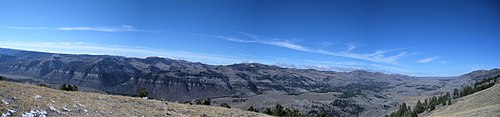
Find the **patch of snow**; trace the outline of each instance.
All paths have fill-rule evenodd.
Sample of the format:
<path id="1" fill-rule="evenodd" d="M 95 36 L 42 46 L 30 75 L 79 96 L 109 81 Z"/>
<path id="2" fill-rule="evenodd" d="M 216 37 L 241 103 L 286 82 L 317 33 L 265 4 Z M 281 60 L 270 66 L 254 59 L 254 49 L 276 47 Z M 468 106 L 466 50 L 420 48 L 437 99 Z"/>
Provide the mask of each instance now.
<path id="1" fill-rule="evenodd" d="M 2 99 L 2 102 L 6 105 L 10 104 L 6 101 L 7 100 Z"/>
<path id="2" fill-rule="evenodd" d="M 55 107 L 51 106 L 49 106 L 49 109 L 53 111 L 55 111 L 59 113 L 59 112 Z"/>
<path id="3" fill-rule="evenodd" d="M 81 107 L 85 107 L 85 106 L 79 103 L 75 104 Z"/>
<path id="4" fill-rule="evenodd" d="M 2 113 L 2 116 L 0 117 L 6 117 L 11 115 L 8 113 Z"/>
<path id="5" fill-rule="evenodd" d="M 85 112 L 88 112 L 88 110 L 86 109 L 82 110 Z"/>
<path id="6" fill-rule="evenodd" d="M 68 112 L 72 111 L 68 109 L 69 108 L 63 107 L 63 110 Z"/>
<path id="7" fill-rule="evenodd" d="M 14 113 L 17 111 L 9 109 L 8 108 L 8 112 L 13 114 Z"/>
<path id="8" fill-rule="evenodd" d="M 148 97 L 143 97 L 143 99 L 148 99 Z"/>
<path id="9" fill-rule="evenodd" d="M 15 110 L 8 109 L 8 112 L 4 113 L 3 112 L 1 117 L 5 117 L 10 116 L 16 112 Z"/>
<path id="10" fill-rule="evenodd" d="M 34 97 L 37 102 L 38 100 L 39 99 L 43 97 L 39 95 L 35 95 Z"/>
<path id="11" fill-rule="evenodd" d="M 36 110 L 31 110 L 30 112 L 26 112 L 22 114 L 22 117 L 46 117 L 47 113 L 46 111 L 40 110 L 42 111 Z"/>

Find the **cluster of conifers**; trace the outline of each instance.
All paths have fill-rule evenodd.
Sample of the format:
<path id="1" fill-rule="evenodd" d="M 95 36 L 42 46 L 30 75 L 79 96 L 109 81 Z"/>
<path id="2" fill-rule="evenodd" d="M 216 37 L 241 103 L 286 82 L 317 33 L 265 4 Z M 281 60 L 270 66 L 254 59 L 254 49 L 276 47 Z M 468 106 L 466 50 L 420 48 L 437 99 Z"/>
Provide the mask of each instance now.
<path id="1" fill-rule="evenodd" d="M 398 110 L 386 116 L 395 117 L 415 117 L 419 116 L 417 115 L 426 111 L 430 112 L 436 108 L 436 106 L 440 105 L 444 106 L 453 104 L 450 102 L 454 99 L 460 98 L 474 93 L 488 88 L 494 86 L 500 77 L 500 75 L 498 75 L 495 77 L 486 78 L 480 81 L 475 82 L 473 86 L 466 85 L 460 89 L 454 89 L 453 94 L 451 96 L 449 92 L 444 93 L 446 94 L 435 97 L 437 96 L 430 97 L 432 98 L 425 99 L 423 103 L 419 100 L 417 102 L 413 109 L 408 105 L 407 107 L 406 103 L 401 104 Z"/>

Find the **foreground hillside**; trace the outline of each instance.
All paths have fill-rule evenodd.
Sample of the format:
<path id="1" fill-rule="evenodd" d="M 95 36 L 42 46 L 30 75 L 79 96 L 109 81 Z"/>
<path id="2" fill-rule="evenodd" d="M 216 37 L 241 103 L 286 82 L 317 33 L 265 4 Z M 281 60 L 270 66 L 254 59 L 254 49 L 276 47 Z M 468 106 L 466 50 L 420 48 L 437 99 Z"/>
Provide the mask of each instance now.
<path id="1" fill-rule="evenodd" d="M 470 116 L 493 117 L 499 117 L 500 115 L 500 85 L 498 84 L 488 89 L 487 89 L 470 95 L 459 99 L 453 104 L 444 108 L 441 108 L 434 111 L 429 115 L 431 116 L 446 116 L 450 117 L 465 116 Z"/>
<path id="2" fill-rule="evenodd" d="M 7 115 L 8 113 L 14 116 L 20 116 L 24 114 L 55 116 L 199 116 L 267 116 L 262 114 L 236 109 L 228 109 L 220 107 L 215 107 L 195 105 L 188 105 L 155 100 L 121 96 L 108 95 L 93 93 L 63 91 L 27 84 L 22 84 L 4 81 L 0 81 L 0 98 L 2 102 L 0 105 L 0 112 Z"/>

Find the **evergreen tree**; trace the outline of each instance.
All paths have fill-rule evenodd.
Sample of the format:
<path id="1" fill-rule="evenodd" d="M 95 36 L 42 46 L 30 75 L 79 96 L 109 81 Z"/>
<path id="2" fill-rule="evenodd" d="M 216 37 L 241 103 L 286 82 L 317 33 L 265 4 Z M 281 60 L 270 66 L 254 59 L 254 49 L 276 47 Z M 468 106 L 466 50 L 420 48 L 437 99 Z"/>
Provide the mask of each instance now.
<path id="1" fill-rule="evenodd" d="M 62 90 L 66 90 L 67 88 L 66 84 L 64 84 L 60 86 L 59 89 Z"/>
<path id="2" fill-rule="evenodd" d="M 326 117 L 326 116 L 325 112 L 321 111 L 323 112 L 318 113 L 315 117 Z M 386 116 L 387 116 L 387 115 L 386 114 Z"/>
<path id="3" fill-rule="evenodd" d="M 406 111 L 408 112 L 405 112 L 406 117 L 407 116 L 411 116 L 412 115 L 412 111 L 410 106 L 408 104 L 408 106 Z"/>
<path id="4" fill-rule="evenodd" d="M 459 97 L 459 93 L 458 89 L 455 88 L 453 92 L 453 99 L 455 99 Z"/>
<path id="5" fill-rule="evenodd" d="M 294 108 L 287 108 L 284 110 L 285 112 L 284 116 L 289 117 L 295 117 L 302 116 L 299 111 L 300 110 L 298 110 Z"/>
<path id="6" fill-rule="evenodd" d="M 78 91 L 78 87 L 75 85 L 73 85 L 73 91 Z"/>
<path id="7" fill-rule="evenodd" d="M 421 113 L 425 111 L 425 108 L 424 103 L 423 105 L 419 99 L 418 101 L 415 108 L 415 112 L 417 113 Z"/>
<path id="8" fill-rule="evenodd" d="M 272 110 L 273 115 L 272 113 L 272 115 L 277 116 L 281 116 L 285 114 L 283 109 L 285 108 L 280 104 L 278 102 Z"/>
<path id="9" fill-rule="evenodd" d="M 429 107 L 428 99 L 425 99 L 424 104 L 424 109 L 425 107 L 424 111 L 425 110 Z"/>
<path id="10" fill-rule="evenodd" d="M 265 108 L 263 112 L 264 114 L 273 115 L 273 113 L 270 108 Z"/>
<path id="11" fill-rule="evenodd" d="M 147 97 L 148 93 L 146 89 L 147 88 L 139 88 L 137 91 L 137 95 L 140 97 Z"/>
<path id="12" fill-rule="evenodd" d="M 250 111 L 257 112 L 259 111 L 252 106 L 250 106 L 247 110 Z"/>

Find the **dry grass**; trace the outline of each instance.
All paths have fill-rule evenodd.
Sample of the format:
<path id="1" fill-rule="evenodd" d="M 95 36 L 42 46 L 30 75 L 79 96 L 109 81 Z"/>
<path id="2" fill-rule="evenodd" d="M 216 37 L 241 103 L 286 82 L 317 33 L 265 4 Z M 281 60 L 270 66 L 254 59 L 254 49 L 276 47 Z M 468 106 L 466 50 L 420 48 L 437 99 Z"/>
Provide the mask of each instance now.
<path id="1" fill-rule="evenodd" d="M 483 117 L 500 117 L 500 86 L 498 83 L 497 85 L 482 91 L 473 94 L 462 98 L 458 100 L 453 104 L 443 108 L 440 108 L 432 112 L 429 116 L 433 116 L 454 117 L 474 116 Z"/>
<path id="2" fill-rule="evenodd" d="M 48 116 L 164 116 L 168 115 L 173 116 L 237 116 L 265 116 L 267 115 L 236 109 L 228 109 L 220 107 L 216 107 L 196 105 L 189 105 L 163 101 L 131 97 L 110 95 L 100 94 L 96 93 L 76 92 L 62 91 L 43 87 L 35 86 L 28 84 L 22 84 L 3 81 L 0 81 L 0 99 L 8 103 L 8 104 L 1 102 L 0 107 L 0 113 L 6 113 L 8 109 L 18 111 L 13 114 L 15 116 L 19 116 L 25 112 L 29 112 L 31 110 L 41 110 L 46 111 Z M 40 98 L 34 98 L 38 96 Z"/>

